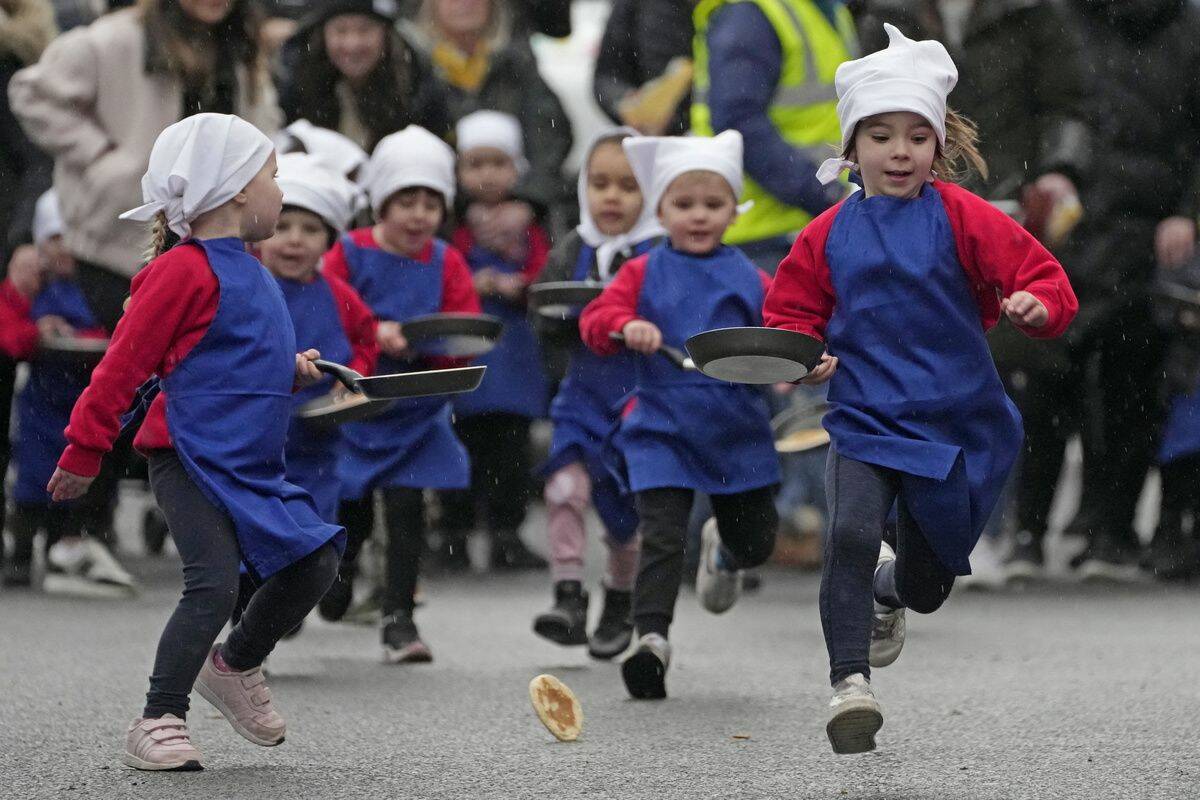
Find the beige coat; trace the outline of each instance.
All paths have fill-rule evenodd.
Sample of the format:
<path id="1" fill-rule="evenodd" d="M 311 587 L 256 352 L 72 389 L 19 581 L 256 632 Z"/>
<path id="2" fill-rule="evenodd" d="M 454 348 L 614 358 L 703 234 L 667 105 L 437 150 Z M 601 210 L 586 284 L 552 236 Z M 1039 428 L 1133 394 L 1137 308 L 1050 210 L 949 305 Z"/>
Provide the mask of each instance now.
<path id="1" fill-rule="evenodd" d="M 148 75 L 144 70 L 145 37 L 139 9 L 129 8 L 104 16 L 89 26 L 73 29 L 50 43 L 39 62 L 15 74 L 8 90 L 12 108 L 31 139 L 55 158 L 54 185 L 58 192 L 66 229 L 65 242 L 73 255 L 127 276 L 139 270 L 148 237 L 144 224 L 117 220 L 119 214 L 142 203 L 140 184 L 154 140 L 163 129 L 181 118 L 182 90 L 179 80 L 167 75 Z M 269 135 L 275 135 L 283 120 L 267 70 L 257 75 L 257 103 L 246 104 L 247 73 L 239 66 L 238 114 Z"/>

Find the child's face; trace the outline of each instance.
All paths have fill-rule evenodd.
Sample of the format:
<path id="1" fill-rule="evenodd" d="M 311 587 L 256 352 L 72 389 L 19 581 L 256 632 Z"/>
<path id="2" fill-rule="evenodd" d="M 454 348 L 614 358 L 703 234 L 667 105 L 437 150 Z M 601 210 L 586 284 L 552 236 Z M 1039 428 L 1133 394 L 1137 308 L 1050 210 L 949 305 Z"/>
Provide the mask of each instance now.
<path id="1" fill-rule="evenodd" d="M 416 256 L 434 236 L 443 219 L 444 213 L 444 200 L 440 193 L 424 187 L 414 187 L 401 190 L 388 199 L 382 210 L 379 225 L 388 248 L 408 256 Z"/>
<path id="2" fill-rule="evenodd" d="M 606 236 L 615 236 L 631 231 L 642 211 L 643 199 L 640 188 L 619 142 L 609 141 L 598 145 L 593 151 L 587 167 L 586 199 L 589 211 L 598 229 Z"/>
<path id="3" fill-rule="evenodd" d="M 276 157 L 273 152 L 263 167 L 241 192 L 245 198 L 240 235 L 243 240 L 250 242 L 259 242 L 272 236 L 282 208 L 282 192 L 275 181 L 276 167 Z"/>
<path id="4" fill-rule="evenodd" d="M 319 216 L 311 212 L 289 207 L 282 212 L 276 225 L 274 235 L 260 243 L 260 259 L 273 275 L 278 277 L 300 281 L 309 281 L 316 272 L 322 255 L 329 247 L 329 230 Z"/>
<path id="5" fill-rule="evenodd" d="M 488 147 L 476 147 L 460 155 L 458 162 L 458 175 L 461 186 L 471 200 L 488 204 L 495 204 L 506 200 L 517 183 L 519 178 L 516 165 L 511 157 L 499 149 Z"/>
<path id="6" fill-rule="evenodd" d="M 882 195 L 906 199 L 916 197 L 930 175 L 937 150 L 937 140 L 934 130 L 925 118 L 912 112 L 889 112 L 864 119 L 858 126 L 854 137 L 852 157 L 858 164 L 867 196 Z"/>
<path id="7" fill-rule="evenodd" d="M 76 263 L 73 257 L 66 248 L 61 235 L 54 235 L 37 245 L 40 267 L 49 276 L 53 278 L 70 278 L 74 276 Z"/>
<path id="8" fill-rule="evenodd" d="M 736 199 L 729 183 L 718 174 L 706 171 L 692 171 L 679 176 L 668 187 L 659 205 L 659 216 L 674 248 L 683 252 L 700 255 L 711 252 L 719 247 L 724 233 L 736 216 Z"/>

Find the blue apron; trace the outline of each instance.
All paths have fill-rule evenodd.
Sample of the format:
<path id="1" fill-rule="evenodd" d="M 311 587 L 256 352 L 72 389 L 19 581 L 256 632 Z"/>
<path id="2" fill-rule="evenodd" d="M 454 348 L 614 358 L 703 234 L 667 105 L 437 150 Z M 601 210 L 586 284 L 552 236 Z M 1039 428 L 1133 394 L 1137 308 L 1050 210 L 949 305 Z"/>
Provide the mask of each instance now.
<path id="1" fill-rule="evenodd" d="M 661 354 L 636 358 L 636 406 L 622 421 L 610 443 L 623 456 L 628 488 L 635 492 L 660 487 L 687 487 L 711 495 L 731 494 L 778 484 L 780 473 L 764 395 L 757 387 L 721 382 L 698 373 L 680 370 Z M 761 325 L 764 291 L 758 270 L 738 249 L 723 246 L 708 256 L 692 256 L 663 245 L 651 249 L 638 305 L 638 315 L 661 328 L 664 344 L 682 348 L 690 336 L 712 328 Z"/>
<path id="2" fill-rule="evenodd" d="M 504 330 L 494 349 L 472 362 L 489 367 L 477 391 L 454 396 L 454 412 L 463 417 L 489 413 L 509 413 L 533 419 L 546 416 L 550 384 L 543 369 L 541 352 L 523 303 L 517 305 L 496 296 L 482 299 L 482 310 L 503 320 Z M 508 274 L 521 272 L 520 267 L 510 263 L 491 251 L 476 245 L 466 255 L 468 265 L 473 273 L 487 267 Z"/>
<path id="3" fill-rule="evenodd" d="M 548 459 L 539 471 L 545 478 L 571 463 L 582 463 L 592 479 L 592 502 L 611 538 L 619 542 L 628 541 L 636 532 L 638 519 L 632 498 L 621 491 L 621 487 L 608 468 L 603 457 L 604 442 L 619 420 L 626 401 L 636 382 L 636 355 L 625 350 L 609 357 L 598 356 L 580 342 L 573 352 L 564 377 L 549 409 L 553 430 Z M 571 280 L 584 281 L 591 277 L 596 258 L 596 249 L 582 244 Z M 634 246 L 633 255 L 641 255 L 650 249 L 656 240 L 652 239 Z"/>
<path id="4" fill-rule="evenodd" d="M 823 421 L 838 454 L 901 472 L 904 502 L 944 565 L 959 575 L 970 574 L 968 558 L 994 506 L 1022 445 L 1023 429 L 1018 411 L 1005 393 L 989 351 L 969 281 L 958 258 L 955 241 L 941 195 L 928 185 L 917 199 L 907 200 L 878 196 L 867 199 L 861 191 L 850 196 L 836 215 L 825 249 L 837 303 L 827 329 L 828 351 L 840 359 L 827 396 L 832 408 Z"/>
<path id="5" fill-rule="evenodd" d="M 330 522 L 336 521 L 341 488 L 337 475 L 337 465 L 342 446 L 342 434 L 337 426 L 316 427 L 303 420 L 292 417 L 289 425 L 285 455 L 287 479 L 311 493 L 322 518 Z M 321 352 L 322 358 L 347 365 L 353 356 L 351 344 L 342 325 L 335 297 L 327 281 L 319 274 L 309 284 L 276 277 L 294 327 L 298 352 L 313 348 Z M 330 375 L 319 382 L 298 391 L 291 396 L 293 409 L 310 401 L 330 394 L 334 380 Z"/>
<path id="6" fill-rule="evenodd" d="M 17 398 L 18 437 L 13 444 L 17 474 L 13 492 L 14 502 L 43 504 L 51 501 L 45 488 L 67 443 L 64 435 L 73 407 L 87 384 L 91 369 L 78 367 L 56 360 L 47 360 L 35 357 L 31 362 L 28 380 Z M 31 316 L 34 320 L 53 315 L 62 317 L 78 331 L 96 328 L 98 323 L 78 285 L 71 280 L 59 279 L 46 285 L 31 304 Z"/>
<path id="7" fill-rule="evenodd" d="M 226 512 L 234 522 L 243 562 L 259 582 L 332 541 L 341 549 L 346 541 L 342 528 L 323 521 L 309 493 L 285 480 L 284 451 L 290 417 L 295 370 L 296 339 L 279 286 L 265 268 L 244 250 L 244 243 L 235 237 L 185 242 L 203 249 L 220 288 L 218 311 L 201 340 L 160 384 L 166 395 L 166 417 L 174 448 L 189 475 L 210 501 Z"/>
<path id="8" fill-rule="evenodd" d="M 368 420 L 342 426 L 345 445 L 338 467 L 344 499 L 359 499 L 377 487 L 393 486 L 435 489 L 460 489 L 468 487 L 470 474 L 468 454 L 456 436 L 451 423 L 451 404 L 442 396 L 397 401 L 389 410 Z M 438 312 L 442 306 L 443 265 L 446 243 L 436 239 L 429 264 L 372 248 L 359 247 L 346 235 L 341 239 L 349 268 L 350 282 L 379 319 L 401 322 L 416 316 Z M 377 369 L 379 375 L 425 368 L 381 355 Z"/>
<path id="9" fill-rule="evenodd" d="M 1166 423 L 1163 430 L 1158 458 L 1159 464 L 1166 464 L 1178 459 L 1200 453 L 1200 391 L 1194 391 L 1189 394 L 1177 396 L 1171 399 Z"/>

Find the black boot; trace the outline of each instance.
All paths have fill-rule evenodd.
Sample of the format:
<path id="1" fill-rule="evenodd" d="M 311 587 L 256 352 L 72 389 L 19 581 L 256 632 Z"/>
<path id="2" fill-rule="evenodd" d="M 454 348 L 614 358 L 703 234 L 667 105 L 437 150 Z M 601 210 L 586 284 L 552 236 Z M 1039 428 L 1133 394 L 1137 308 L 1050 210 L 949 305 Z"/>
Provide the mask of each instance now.
<path id="1" fill-rule="evenodd" d="M 491 556 L 491 567 L 495 570 L 523 570 L 544 569 L 548 567 L 548 562 L 538 555 L 530 551 L 521 540 L 515 530 L 495 531 L 493 536 Z"/>
<path id="2" fill-rule="evenodd" d="M 606 587 L 602 613 L 596 628 L 589 639 L 589 655 L 597 659 L 608 660 L 624 652 L 629 646 L 632 640 L 633 629 L 632 614 L 632 592 L 614 590 Z"/>
<path id="3" fill-rule="evenodd" d="M 560 581 L 555 584 L 554 589 L 555 603 L 551 610 L 536 616 L 533 627 L 536 634 L 564 646 L 589 644 L 586 631 L 588 602 L 588 595 L 579 581 Z"/>

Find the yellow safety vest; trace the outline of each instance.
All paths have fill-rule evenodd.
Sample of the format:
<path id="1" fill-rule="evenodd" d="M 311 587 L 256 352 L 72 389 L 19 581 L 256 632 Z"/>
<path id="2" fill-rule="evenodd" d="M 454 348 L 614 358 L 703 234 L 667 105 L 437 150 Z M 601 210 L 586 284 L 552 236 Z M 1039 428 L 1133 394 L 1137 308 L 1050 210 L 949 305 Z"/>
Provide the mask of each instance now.
<path id="1" fill-rule="evenodd" d="M 784 140 L 806 153 L 815 165 L 836 154 L 840 133 L 834 77 L 838 65 L 857 56 L 857 40 L 852 17 L 844 5 L 838 9 L 836 28 L 811 0 L 701 0 L 694 11 L 695 30 L 694 49 L 695 70 L 691 130 L 697 135 L 713 135 L 708 97 L 710 82 L 707 36 L 710 18 L 719 8 L 734 2 L 752 2 L 762 10 L 780 40 L 783 57 L 781 78 L 767 113 Z M 747 176 L 741 201 L 754 200 L 754 206 L 735 221 L 725 236 L 726 243 L 738 245 L 800 231 L 812 218 L 802 209 L 783 204 Z"/>

